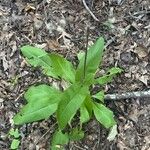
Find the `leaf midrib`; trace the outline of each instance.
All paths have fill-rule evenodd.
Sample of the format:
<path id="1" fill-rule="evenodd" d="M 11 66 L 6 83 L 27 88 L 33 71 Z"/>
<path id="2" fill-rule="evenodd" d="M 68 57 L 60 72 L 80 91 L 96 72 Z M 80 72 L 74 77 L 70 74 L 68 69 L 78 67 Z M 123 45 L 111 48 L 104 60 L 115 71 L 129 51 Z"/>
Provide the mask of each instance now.
<path id="1" fill-rule="evenodd" d="M 71 77 L 66 73 L 66 70 L 65 70 L 59 60 L 58 62 L 58 59 L 56 59 L 61 68 L 63 72 L 64 75 L 65 73 L 65 77 L 66 75 L 68 79 L 71 80 L 73 80 L 69 78 Z M 66 62 L 64 62 L 65 64 L 65 66 L 67 66 Z M 66 61 L 66 60 L 65 59 L 65 61 Z M 63 76 L 63 78 L 64 78 L 64 77 Z"/>
<path id="2" fill-rule="evenodd" d="M 68 109 L 68 105 L 70 104 L 71 100 L 75 98 L 79 93 L 79 91 L 84 87 L 82 87 L 74 94 L 76 95 L 73 95 L 70 99 L 69 103 L 68 103 L 67 104 L 63 109 L 61 112 L 60 116 L 59 114 L 60 117 L 58 118 L 62 118 L 62 116 L 66 113 L 64 113 L 66 109 L 67 107 Z M 61 123 L 60 122 L 61 126 L 63 126 L 65 125 L 61 125 L 63 124 Z M 81 97 L 81 92 L 80 95 Z M 74 115 L 74 114 L 73 113 L 73 115 Z M 70 118 L 69 117 L 69 119 L 70 119 Z M 65 123 L 66 125 L 66 122 Z"/>
<path id="3" fill-rule="evenodd" d="M 49 68 L 51 69 L 53 67 L 50 66 L 48 66 L 50 65 L 46 63 L 42 58 L 42 57 L 47 56 L 49 57 L 50 60 L 50 58 L 47 53 L 42 56 L 35 56 L 34 54 L 30 54 L 30 53 L 28 54 L 32 56 L 30 57 L 26 57 L 29 59 L 37 59 L 43 62 L 47 67 L 46 68 L 50 69 Z M 43 68 L 45 67 L 46 66 L 44 66 L 40 64 L 37 64 Z M 40 60 L 40 58 L 41 58 L 41 59 Z"/>
<path id="4" fill-rule="evenodd" d="M 31 112 L 25 113 L 27 114 L 21 113 L 20 114 L 21 117 L 28 115 L 39 112 L 40 111 L 42 111 L 42 109 L 46 108 L 52 105 L 52 106 L 58 104 L 56 103 L 52 103 L 54 104 L 49 104 L 49 105 L 45 107 L 45 106 L 41 108 L 38 109 L 38 110 Z M 56 107 L 56 109 L 57 109 L 57 108 Z M 21 116 L 21 115 L 22 115 L 23 116 Z"/>
<path id="5" fill-rule="evenodd" d="M 102 115 L 103 113 L 104 115 L 107 119 L 108 120 L 112 120 L 99 108 L 96 104 L 94 105 L 98 108 L 96 109 L 100 109 L 98 110 L 101 111 Z M 109 124 L 111 124 L 111 121 L 109 121 Z"/>

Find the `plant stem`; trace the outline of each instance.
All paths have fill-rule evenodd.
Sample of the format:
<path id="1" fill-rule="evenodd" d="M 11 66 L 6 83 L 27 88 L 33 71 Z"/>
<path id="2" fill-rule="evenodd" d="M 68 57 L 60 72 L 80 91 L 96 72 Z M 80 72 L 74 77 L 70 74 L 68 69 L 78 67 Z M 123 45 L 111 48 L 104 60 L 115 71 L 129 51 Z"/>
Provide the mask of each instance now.
<path id="1" fill-rule="evenodd" d="M 87 56 L 88 50 L 87 52 L 88 45 L 89 31 L 89 27 L 87 25 L 86 36 L 86 40 L 85 53 L 84 66 L 83 79 L 85 79 L 86 72 L 86 68 Z"/>

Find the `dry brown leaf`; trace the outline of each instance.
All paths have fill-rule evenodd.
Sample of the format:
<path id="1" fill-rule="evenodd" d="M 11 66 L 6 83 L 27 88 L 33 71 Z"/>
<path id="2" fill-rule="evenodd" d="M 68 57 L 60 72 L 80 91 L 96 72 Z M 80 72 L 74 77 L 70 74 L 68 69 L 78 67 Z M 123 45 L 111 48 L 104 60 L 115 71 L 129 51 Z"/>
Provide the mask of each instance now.
<path id="1" fill-rule="evenodd" d="M 54 40 L 47 40 L 48 48 L 54 50 L 56 50 L 60 49 L 60 45 L 58 41 Z"/>
<path id="2" fill-rule="evenodd" d="M 128 146 L 127 148 L 126 143 L 122 142 L 124 141 L 118 140 L 117 147 L 120 149 L 118 150 L 123 150 L 128 149 Z"/>
<path id="3" fill-rule="evenodd" d="M 150 136 L 145 136 L 144 139 L 145 144 L 142 146 L 141 150 L 149 150 L 150 148 L 149 149 L 150 143 Z"/>
<path id="4" fill-rule="evenodd" d="M 146 85 L 147 85 L 147 84 L 149 77 L 148 75 L 143 75 L 138 78 L 138 79 Z"/>
<path id="5" fill-rule="evenodd" d="M 145 47 L 141 45 L 139 45 L 139 46 L 135 48 L 134 52 L 137 54 L 138 54 L 139 58 L 141 59 L 147 56 L 148 54 L 148 49 Z"/>
<path id="6" fill-rule="evenodd" d="M 6 57 L 2 57 L 4 58 L 2 59 L 4 71 L 6 71 L 9 67 L 9 63 L 6 59 Z"/>
<path id="7" fill-rule="evenodd" d="M 5 99 L 0 98 L 0 102 L 1 104 L 4 100 Z"/>
<path id="8" fill-rule="evenodd" d="M 41 43 L 43 44 L 35 44 L 35 46 L 41 49 L 45 49 L 47 45 L 46 43 Z"/>
<path id="9" fill-rule="evenodd" d="M 130 119 L 137 123 L 138 122 L 138 118 L 140 114 L 138 109 L 137 106 L 138 105 L 133 105 L 132 109 L 128 116 L 129 116 Z"/>
<path id="10" fill-rule="evenodd" d="M 43 24 L 42 15 L 38 14 L 35 14 L 34 21 L 34 25 L 35 29 L 39 30 L 42 26 Z"/>
<path id="11" fill-rule="evenodd" d="M 32 5 L 34 4 L 30 4 L 28 2 L 26 7 L 25 8 L 26 13 L 27 11 L 31 11 L 37 9 Z"/>

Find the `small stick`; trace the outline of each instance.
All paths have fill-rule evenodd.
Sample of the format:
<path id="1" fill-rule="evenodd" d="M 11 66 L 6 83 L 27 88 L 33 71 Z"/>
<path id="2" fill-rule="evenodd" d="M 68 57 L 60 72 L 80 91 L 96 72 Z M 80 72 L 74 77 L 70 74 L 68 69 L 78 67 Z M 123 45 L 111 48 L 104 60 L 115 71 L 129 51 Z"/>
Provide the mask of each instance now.
<path id="1" fill-rule="evenodd" d="M 82 0 L 84 6 L 89 13 L 92 17 L 94 20 L 99 22 L 99 20 L 92 12 L 87 5 L 85 1 L 86 0 Z"/>
<path id="2" fill-rule="evenodd" d="M 119 94 L 118 93 L 112 94 L 106 94 L 104 98 L 106 100 L 119 100 L 123 99 L 136 98 L 150 97 L 150 90 L 146 90 L 148 91 L 141 91 L 131 92 L 127 92 Z"/>
<path id="3" fill-rule="evenodd" d="M 35 144 L 36 146 L 40 141 L 40 140 L 44 138 L 50 131 L 51 129 L 52 131 L 52 128 L 57 124 L 55 123 L 51 126 L 53 127 L 51 127 L 39 138 Z"/>

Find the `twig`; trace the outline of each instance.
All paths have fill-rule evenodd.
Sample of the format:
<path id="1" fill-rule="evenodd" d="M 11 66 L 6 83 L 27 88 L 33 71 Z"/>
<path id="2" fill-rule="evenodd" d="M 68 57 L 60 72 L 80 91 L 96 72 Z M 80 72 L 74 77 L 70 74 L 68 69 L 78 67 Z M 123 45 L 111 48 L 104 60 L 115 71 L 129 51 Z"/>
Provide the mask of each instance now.
<path id="1" fill-rule="evenodd" d="M 106 49 L 111 43 L 115 41 L 115 38 L 113 37 L 109 40 L 108 40 L 105 46 Z"/>
<path id="2" fill-rule="evenodd" d="M 20 97 L 22 97 L 22 95 L 26 92 L 23 92 L 20 94 L 19 95 L 15 100 L 16 102 L 19 98 L 20 100 Z"/>
<path id="3" fill-rule="evenodd" d="M 40 140 L 44 138 L 50 131 L 51 129 L 52 131 L 52 129 L 56 124 L 55 122 L 43 135 L 39 138 L 35 144 L 36 146 L 40 141 Z"/>
<path id="4" fill-rule="evenodd" d="M 91 16 L 92 16 L 94 20 L 99 22 L 99 20 L 92 12 L 87 5 L 85 1 L 86 0 L 82 0 L 84 6 Z"/>
<path id="5" fill-rule="evenodd" d="M 131 92 L 127 92 L 119 94 L 118 93 L 112 94 L 106 94 L 104 99 L 107 100 L 117 100 L 124 99 L 133 98 L 137 98 L 150 97 L 150 90 L 146 90 L 148 91 L 141 91 Z"/>
<path id="6" fill-rule="evenodd" d="M 74 145 L 75 147 L 81 150 L 85 150 L 85 149 L 75 144 Z"/>
<path id="7" fill-rule="evenodd" d="M 145 11 L 140 11 L 133 13 L 133 17 L 134 15 L 138 15 L 145 14 L 143 15 L 148 14 L 150 13 L 150 11 L 147 11 L 143 10 Z"/>

